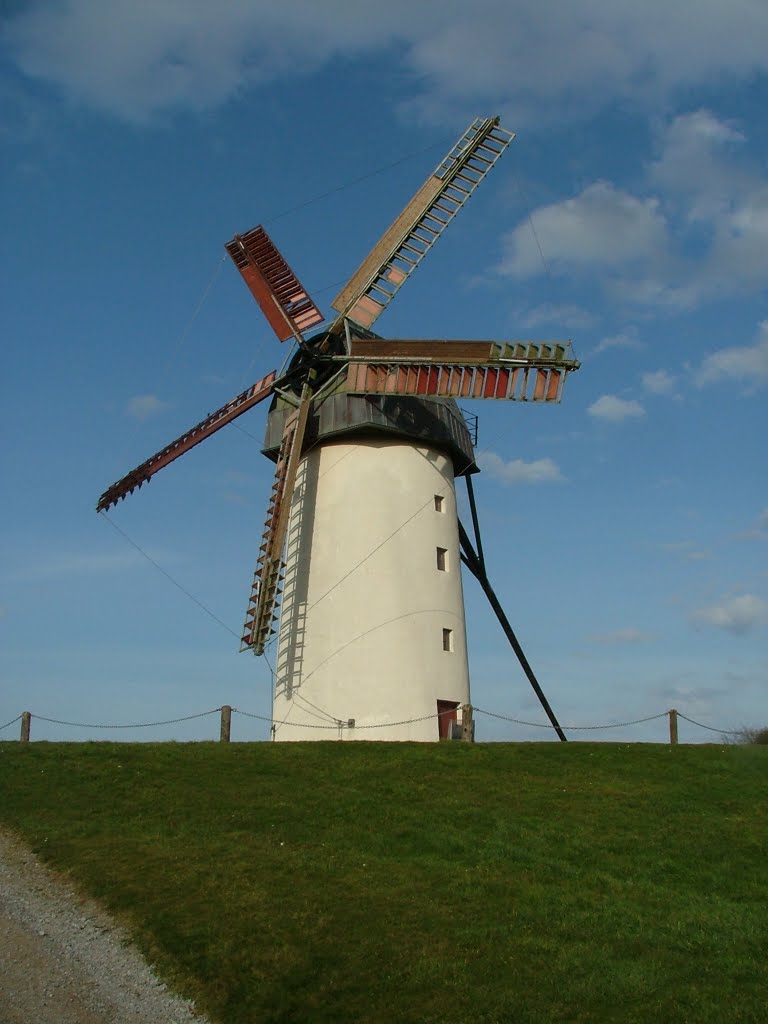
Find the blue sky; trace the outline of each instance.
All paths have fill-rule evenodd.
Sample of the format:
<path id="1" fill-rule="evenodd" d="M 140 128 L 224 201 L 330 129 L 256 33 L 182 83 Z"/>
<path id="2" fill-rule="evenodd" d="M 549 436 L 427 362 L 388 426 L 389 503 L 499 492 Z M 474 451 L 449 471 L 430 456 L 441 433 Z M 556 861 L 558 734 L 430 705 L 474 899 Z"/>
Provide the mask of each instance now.
<path id="1" fill-rule="evenodd" d="M 518 138 L 377 326 L 386 337 L 571 338 L 583 368 L 570 378 L 560 407 L 477 402 L 481 473 L 476 488 L 492 579 L 560 722 L 586 725 L 631 720 L 676 707 L 694 719 L 722 729 L 768 723 L 765 427 L 768 374 L 768 140 L 768 9 L 764 4 L 598 0 L 571 5 L 541 2 L 308 3 L 61 0 L 11 6 L 0 31 L 0 111 L 5 431 L 0 576 L 1 724 L 23 711 L 73 722 L 154 722 L 229 704 L 268 716 L 271 674 L 265 661 L 236 651 L 272 469 L 259 452 L 265 415 L 257 409 L 203 444 L 110 513 L 113 526 L 93 511 L 105 486 L 282 361 L 283 352 L 222 249 L 232 234 L 262 222 L 326 312 L 336 291 L 473 116 L 498 113 Z M 474 580 L 465 582 L 474 704 L 539 723 L 545 720 Z M 217 730 L 213 719 L 114 734 L 34 722 L 35 738 L 208 738 Z M 543 739 L 552 733 L 480 717 L 480 739 Z M 664 739 L 664 720 L 572 738 Z M 265 738 L 265 724 L 238 717 L 235 738 Z M 716 737 L 683 722 L 680 737 L 699 743 Z"/>

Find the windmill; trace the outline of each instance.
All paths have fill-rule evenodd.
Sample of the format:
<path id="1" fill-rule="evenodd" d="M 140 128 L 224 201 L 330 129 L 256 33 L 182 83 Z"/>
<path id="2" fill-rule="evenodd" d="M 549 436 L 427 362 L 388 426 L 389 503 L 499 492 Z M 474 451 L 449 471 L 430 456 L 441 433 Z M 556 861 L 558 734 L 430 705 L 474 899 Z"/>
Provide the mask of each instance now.
<path id="1" fill-rule="evenodd" d="M 336 317 L 315 333 L 326 320 L 261 225 L 228 241 L 227 251 L 280 342 L 295 341 L 296 352 L 282 371 L 272 371 L 104 491 L 96 510 L 109 509 L 187 451 L 259 403 L 271 398 L 264 452 L 275 464 L 275 474 L 240 647 L 260 655 L 278 632 L 273 701 L 273 739 L 346 739 L 436 740 L 450 734 L 459 707 L 470 702 L 461 561 L 481 583 L 561 739 L 565 739 L 488 583 L 470 477 L 477 469 L 470 432 L 455 399 L 559 402 L 567 374 L 578 367 L 568 343 L 423 340 L 384 340 L 370 328 L 515 137 L 492 118 L 474 120 L 377 243 L 333 301 Z M 474 545 L 457 519 L 455 478 L 467 480 L 475 537 Z"/>

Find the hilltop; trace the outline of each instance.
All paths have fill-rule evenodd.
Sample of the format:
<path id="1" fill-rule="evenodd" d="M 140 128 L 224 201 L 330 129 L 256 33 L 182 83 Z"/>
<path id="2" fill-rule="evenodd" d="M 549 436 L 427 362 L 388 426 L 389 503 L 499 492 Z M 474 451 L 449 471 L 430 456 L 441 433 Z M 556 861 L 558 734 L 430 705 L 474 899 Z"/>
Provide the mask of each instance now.
<path id="1" fill-rule="evenodd" d="M 0 820 L 21 835 L 45 861 L 63 871 L 122 920 L 164 977 L 220 1022 L 538 1022 L 763 1021 L 768 954 L 765 857 L 767 845 L 768 749 L 751 747 L 582 744 L 95 744 L 2 743 L 0 747 Z"/>

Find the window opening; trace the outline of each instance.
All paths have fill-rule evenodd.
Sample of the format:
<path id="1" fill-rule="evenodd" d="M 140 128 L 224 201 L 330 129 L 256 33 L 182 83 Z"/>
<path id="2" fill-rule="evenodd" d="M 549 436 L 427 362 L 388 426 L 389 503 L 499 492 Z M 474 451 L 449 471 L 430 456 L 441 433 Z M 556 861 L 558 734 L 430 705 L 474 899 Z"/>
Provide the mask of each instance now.
<path id="1" fill-rule="evenodd" d="M 435 511 L 443 513 L 445 512 L 444 501 L 444 496 L 437 494 L 434 497 L 434 505 Z"/>
<path id="2" fill-rule="evenodd" d="M 443 628 L 442 633 L 442 640 L 443 650 L 447 652 L 453 652 L 453 630 L 448 628 Z"/>
<path id="3" fill-rule="evenodd" d="M 438 571 L 448 572 L 448 550 L 441 547 L 436 547 L 436 562 Z"/>

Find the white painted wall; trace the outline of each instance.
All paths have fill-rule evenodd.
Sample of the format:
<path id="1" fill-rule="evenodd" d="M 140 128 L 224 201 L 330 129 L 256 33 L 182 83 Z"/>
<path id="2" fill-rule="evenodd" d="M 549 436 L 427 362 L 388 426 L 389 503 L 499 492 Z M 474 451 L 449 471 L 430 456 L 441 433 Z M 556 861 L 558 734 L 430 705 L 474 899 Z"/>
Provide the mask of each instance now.
<path id="1" fill-rule="evenodd" d="M 469 703 L 469 681 L 453 468 L 450 457 L 430 447 L 378 435 L 365 442 L 328 442 L 311 450 L 301 462 L 290 518 L 273 708 L 275 740 L 326 740 L 345 739 L 438 741 L 437 699 Z M 436 547 L 447 548 L 448 571 L 438 571 Z M 410 724 L 371 729 L 363 727 L 415 719 L 432 716 Z M 452 629 L 453 652 L 443 651 L 443 632 Z M 355 719 L 356 728 L 335 727 L 334 720 Z M 435 510 L 434 495 L 443 495 L 443 513 Z"/>

